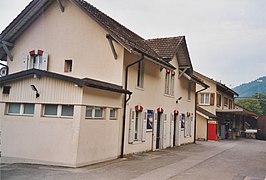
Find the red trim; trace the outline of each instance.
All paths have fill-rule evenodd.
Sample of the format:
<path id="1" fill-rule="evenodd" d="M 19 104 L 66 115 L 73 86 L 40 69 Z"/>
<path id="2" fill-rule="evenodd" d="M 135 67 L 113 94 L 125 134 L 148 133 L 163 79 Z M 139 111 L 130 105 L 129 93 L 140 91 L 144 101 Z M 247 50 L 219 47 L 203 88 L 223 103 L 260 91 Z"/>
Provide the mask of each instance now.
<path id="1" fill-rule="evenodd" d="M 187 116 L 190 116 L 190 112 L 187 112 Z"/>
<path id="2" fill-rule="evenodd" d="M 169 74 L 170 74 L 170 70 L 168 69 L 166 69 L 166 73 Z"/>
<path id="3" fill-rule="evenodd" d="M 165 111 L 161 108 L 157 108 L 157 112 L 159 113 L 163 113 Z"/>
<path id="4" fill-rule="evenodd" d="M 37 52 L 34 51 L 36 50 L 32 50 L 29 52 L 30 56 L 38 55 L 42 55 L 44 51 L 42 50 L 37 50 Z"/>
<path id="5" fill-rule="evenodd" d="M 174 110 L 174 115 L 178 115 L 179 113 L 179 111 L 178 110 Z"/>
<path id="6" fill-rule="evenodd" d="M 144 108 L 140 105 L 136 105 L 135 108 L 136 111 L 142 111 L 143 109 Z"/>
<path id="7" fill-rule="evenodd" d="M 43 53 L 43 51 L 42 50 L 38 50 L 38 55 L 42 55 Z"/>
<path id="8" fill-rule="evenodd" d="M 35 55 L 35 50 L 32 50 L 28 53 L 32 56 Z"/>
<path id="9" fill-rule="evenodd" d="M 174 76 L 175 76 L 175 71 L 171 71 L 171 75 Z"/>

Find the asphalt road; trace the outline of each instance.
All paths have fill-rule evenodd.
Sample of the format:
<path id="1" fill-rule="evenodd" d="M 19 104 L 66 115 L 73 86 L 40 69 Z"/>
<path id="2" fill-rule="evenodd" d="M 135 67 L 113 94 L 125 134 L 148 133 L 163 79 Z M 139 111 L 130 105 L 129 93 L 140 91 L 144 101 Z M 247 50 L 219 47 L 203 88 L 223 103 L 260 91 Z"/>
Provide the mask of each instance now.
<path id="1" fill-rule="evenodd" d="M 240 139 L 233 141 L 222 141 L 216 142 L 212 141 L 204 142 L 197 142 L 197 144 L 190 144 L 179 147 L 171 148 L 154 152 L 136 154 L 123 159 L 119 159 L 80 168 L 69 168 L 38 165 L 16 164 L 1 164 L 1 180 L 8 180 L 70 180 L 109 179 L 149 179 L 153 180 L 160 179 L 167 179 L 176 180 L 180 179 L 199 180 L 203 179 L 220 180 L 266 180 L 266 141 L 262 141 L 250 139 Z"/>

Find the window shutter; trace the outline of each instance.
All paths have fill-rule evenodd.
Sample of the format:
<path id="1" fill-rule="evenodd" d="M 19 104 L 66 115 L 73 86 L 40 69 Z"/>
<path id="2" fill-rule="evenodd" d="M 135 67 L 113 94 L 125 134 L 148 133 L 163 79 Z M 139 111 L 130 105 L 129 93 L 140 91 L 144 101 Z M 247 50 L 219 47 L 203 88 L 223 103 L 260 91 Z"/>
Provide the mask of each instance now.
<path id="1" fill-rule="evenodd" d="M 27 70 L 28 69 L 29 57 L 27 54 L 24 54 L 22 60 L 22 68 L 23 70 Z"/>
<path id="2" fill-rule="evenodd" d="M 143 121 L 142 128 L 142 142 L 145 142 L 146 138 L 146 134 L 147 120 L 147 111 L 144 111 Z"/>
<path id="3" fill-rule="evenodd" d="M 167 114 L 163 114 L 163 139 L 162 137 L 163 141 L 163 148 L 167 147 L 166 146 L 166 140 L 167 128 L 166 123 L 167 125 Z"/>
<path id="4" fill-rule="evenodd" d="M 153 125 L 153 132 L 152 130 L 153 144 L 152 142 L 153 146 L 152 149 L 155 150 L 156 150 L 156 139 L 157 125 L 157 119 L 158 113 L 157 115 L 156 110 L 155 109 L 154 113 L 155 111 L 154 116 L 153 120 L 154 118 Z"/>
<path id="5" fill-rule="evenodd" d="M 170 117 L 170 146 L 173 147 L 173 143 L 174 131 L 174 116 L 171 112 Z"/>
<path id="6" fill-rule="evenodd" d="M 194 131 L 194 128 L 193 123 L 194 125 L 193 120 L 193 116 L 191 116 L 190 121 L 191 128 L 190 129 L 190 136 L 191 138 Z"/>
<path id="7" fill-rule="evenodd" d="M 184 122 L 185 120 L 184 125 L 184 137 L 188 136 L 187 135 L 188 126 L 187 121 L 188 118 L 185 114 L 185 117 Z"/>
<path id="8" fill-rule="evenodd" d="M 177 120 L 178 118 L 177 124 L 178 122 L 177 128 L 177 132 L 176 136 L 177 140 L 177 146 L 180 146 L 181 144 L 180 137 L 181 139 L 181 128 L 182 114 L 181 113 L 179 114 Z"/>
<path id="9" fill-rule="evenodd" d="M 42 58 L 42 62 L 40 62 L 40 69 L 42 70 L 46 70 L 47 72 L 48 68 L 48 53 L 44 52 L 43 51 Z"/>
<path id="10" fill-rule="evenodd" d="M 135 110 L 132 109 L 130 112 L 130 117 L 129 121 L 130 119 L 129 124 L 129 143 L 133 143 L 134 139 L 134 130 L 135 118 L 136 114 Z"/>
<path id="11" fill-rule="evenodd" d="M 210 96 L 210 105 L 214 106 L 212 105 L 214 105 L 215 97 L 215 93 L 211 93 Z"/>

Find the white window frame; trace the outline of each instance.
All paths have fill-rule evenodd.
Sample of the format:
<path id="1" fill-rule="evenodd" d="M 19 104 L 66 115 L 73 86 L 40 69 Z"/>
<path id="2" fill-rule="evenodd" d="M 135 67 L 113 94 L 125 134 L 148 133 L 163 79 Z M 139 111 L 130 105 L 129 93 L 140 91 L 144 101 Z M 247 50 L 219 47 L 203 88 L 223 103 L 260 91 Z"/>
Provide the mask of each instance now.
<path id="1" fill-rule="evenodd" d="M 6 114 L 8 115 L 12 115 L 27 116 L 34 116 L 35 110 L 35 104 L 33 103 L 24 103 L 10 102 L 12 103 L 7 103 L 6 106 Z M 19 111 L 20 112 L 16 113 L 9 112 L 10 104 L 18 104 L 19 106 Z M 32 114 L 30 113 L 31 114 L 25 113 L 24 109 L 25 111 L 25 106 L 28 104 L 34 105 L 33 109 L 33 113 Z"/>
<path id="2" fill-rule="evenodd" d="M 69 105 L 53 104 L 45 104 L 41 105 L 43 106 L 43 111 L 42 115 L 45 117 L 58 117 L 69 118 L 73 118 L 74 114 L 74 112 L 75 106 L 73 105 Z M 48 105 L 52 105 L 56 106 L 56 115 L 45 114 L 46 105 L 47 107 Z M 73 106 L 73 111 L 72 115 L 68 116 L 66 115 L 62 115 L 63 111 L 62 112 L 63 106 Z"/>
<path id="3" fill-rule="evenodd" d="M 210 93 L 200 93 L 199 99 L 200 97 L 199 101 L 199 104 L 202 105 L 210 105 Z"/>
<path id="4" fill-rule="evenodd" d="M 85 117 L 85 119 L 104 119 L 105 115 L 105 108 L 104 107 L 96 106 L 86 106 Z M 95 112 L 97 108 L 100 108 L 102 111 L 102 116 L 100 117 L 96 117 L 95 115 L 96 113 Z M 87 116 L 87 108 L 91 108 L 92 110 L 92 116 L 90 117 Z"/>
<path id="5" fill-rule="evenodd" d="M 112 120 L 117 120 L 118 118 L 118 109 L 116 108 L 110 108 L 109 111 L 109 119 Z M 111 116 L 111 111 L 114 111 L 114 116 Z"/>
<path id="6" fill-rule="evenodd" d="M 144 61 L 140 61 L 137 65 L 138 65 L 137 68 L 137 82 L 136 87 L 143 89 L 144 87 L 144 70 L 145 66 L 144 65 Z"/>
<path id="7" fill-rule="evenodd" d="M 175 79 L 175 75 L 171 73 L 167 72 L 165 74 L 165 85 L 164 94 L 170 96 L 174 96 L 174 89 Z"/>

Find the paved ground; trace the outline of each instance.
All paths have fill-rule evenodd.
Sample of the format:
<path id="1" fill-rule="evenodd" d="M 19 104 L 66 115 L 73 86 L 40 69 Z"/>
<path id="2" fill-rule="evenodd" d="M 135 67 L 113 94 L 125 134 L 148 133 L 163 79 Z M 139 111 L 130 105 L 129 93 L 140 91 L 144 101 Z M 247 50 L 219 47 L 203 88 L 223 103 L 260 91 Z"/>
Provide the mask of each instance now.
<path id="1" fill-rule="evenodd" d="M 253 140 L 249 139 L 241 139 L 236 141 L 202 142 L 197 142 L 197 144 L 192 144 L 154 152 L 142 153 L 125 158 L 80 168 L 66 168 L 50 166 L 18 164 L 1 164 L 1 180 L 7 180 L 62 180 L 115 179 L 153 179 L 169 179 L 173 180 L 180 179 L 199 180 L 203 179 L 222 180 L 266 180 L 266 141 Z"/>

